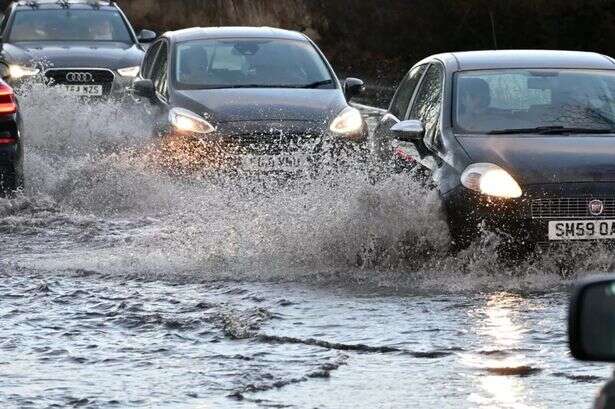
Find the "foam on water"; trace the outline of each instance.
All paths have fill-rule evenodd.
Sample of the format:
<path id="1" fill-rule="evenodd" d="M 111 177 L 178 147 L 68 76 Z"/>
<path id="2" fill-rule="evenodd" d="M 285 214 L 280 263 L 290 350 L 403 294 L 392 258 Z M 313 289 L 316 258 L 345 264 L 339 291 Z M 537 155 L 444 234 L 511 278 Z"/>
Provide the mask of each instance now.
<path id="1" fill-rule="evenodd" d="M 374 185 L 368 176 L 367 166 L 358 160 L 340 169 L 333 166 L 319 176 L 305 176 L 281 185 L 266 177 L 256 179 L 225 175 L 215 178 L 169 176 L 152 164 L 147 153 L 154 144 L 151 129 L 153 116 L 135 104 L 96 103 L 88 104 L 54 89 L 36 86 L 20 97 L 25 123 L 26 169 L 26 189 L 22 196 L 0 202 L 0 229 L 13 239 L 3 262 L 16 268 L 76 270 L 85 269 L 174 280 L 214 280 L 218 279 L 322 281 L 326 283 L 406 290 L 412 289 L 454 291 L 492 289 L 532 290 L 556 287 L 581 273 L 610 271 L 613 258 L 609 249 L 599 244 L 579 245 L 528 256 L 526 260 L 511 263 L 498 259 L 494 250 L 498 239 L 488 232 L 470 248 L 454 256 L 449 254 L 449 237 L 436 194 L 405 175 L 391 175 Z"/>

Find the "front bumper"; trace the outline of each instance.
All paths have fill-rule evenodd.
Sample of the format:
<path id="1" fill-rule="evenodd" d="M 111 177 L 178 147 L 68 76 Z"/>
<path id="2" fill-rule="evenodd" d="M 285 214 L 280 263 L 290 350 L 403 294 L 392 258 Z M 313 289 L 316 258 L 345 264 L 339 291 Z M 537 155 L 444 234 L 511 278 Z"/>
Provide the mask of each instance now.
<path id="1" fill-rule="evenodd" d="M 549 242 L 549 221 L 580 221 L 615 220 L 615 183 L 569 183 L 525 186 L 523 197 L 516 199 L 505 199 L 488 197 L 460 186 L 442 196 L 450 221 L 459 225 L 466 225 L 470 229 L 482 224 L 489 229 L 506 233 L 518 239 L 536 242 Z M 604 211 L 599 215 L 593 215 L 590 211 L 589 203 L 596 199 L 604 203 Z"/>
<path id="2" fill-rule="evenodd" d="M 243 173 L 293 173 L 307 171 L 312 172 L 327 165 L 339 166 L 349 158 L 362 158 L 366 155 L 361 144 L 351 140 L 336 140 L 322 131 L 289 129 L 282 132 L 251 132 L 232 130 L 221 126 L 213 133 L 203 136 L 175 131 L 168 127 L 160 130 L 158 162 L 168 167 L 190 170 L 212 169 L 230 171 L 239 171 Z"/>

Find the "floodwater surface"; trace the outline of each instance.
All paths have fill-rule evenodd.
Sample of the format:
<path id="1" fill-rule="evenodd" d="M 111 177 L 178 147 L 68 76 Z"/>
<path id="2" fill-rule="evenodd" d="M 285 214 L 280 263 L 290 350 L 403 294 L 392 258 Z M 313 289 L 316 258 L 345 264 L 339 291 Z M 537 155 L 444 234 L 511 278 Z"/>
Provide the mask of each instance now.
<path id="1" fill-rule="evenodd" d="M 363 161 L 315 175 L 307 173 L 288 182 L 231 175 L 170 176 L 152 163 L 150 118 L 139 107 L 83 103 L 53 90 L 35 89 L 20 98 L 26 121 L 26 191 L 11 199 L 0 199 L 0 230 L 4 242 L 0 254 L 0 405 L 4 408 L 78 407 L 83 408 L 395 408 L 418 407 L 467 408 L 590 408 L 595 393 L 610 374 L 609 366 L 576 362 L 569 356 L 566 338 L 566 315 L 569 282 L 590 273 L 612 271 L 612 250 L 592 243 L 537 252 L 520 261 L 500 260 L 495 254 L 498 238 L 488 233 L 467 250 L 451 256 L 447 231 L 435 194 L 406 175 L 391 174 L 374 183 Z"/>

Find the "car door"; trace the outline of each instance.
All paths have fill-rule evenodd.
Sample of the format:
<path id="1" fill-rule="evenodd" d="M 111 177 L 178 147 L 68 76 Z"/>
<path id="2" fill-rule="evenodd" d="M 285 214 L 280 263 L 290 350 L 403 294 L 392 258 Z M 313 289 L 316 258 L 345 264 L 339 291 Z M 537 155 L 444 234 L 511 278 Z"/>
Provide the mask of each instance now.
<path id="1" fill-rule="evenodd" d="M 413 147 L 417 149 L 407 149 L 405 153 L 419 163 L 432 170 L 437 166 L 439 159 L 439 138 L 441 138 L 441 129 L 440 131 L 445 72 L 444 67 L 440 62 L 432 62 L 426 71 L 405 120 L 420 120 L 425 130 L 423 140 L 419 145 Z"/>
<path id="2" fill-rule="evenodd" d="M 374 133 L 372 148 L 372 152 L 379 162 L 390 162 L 393 158 L 393 152 L 391 143 L 393 140 L 393 136 L 391 132 L 391 127 L 404 119 L 414 96 L 416 92 L 417 87 L 427 68 L 427 65 L 420 65 L 412 68 L 405 76 L 402 80 L 394 96 L 387 112 L 381 119 Z"/>

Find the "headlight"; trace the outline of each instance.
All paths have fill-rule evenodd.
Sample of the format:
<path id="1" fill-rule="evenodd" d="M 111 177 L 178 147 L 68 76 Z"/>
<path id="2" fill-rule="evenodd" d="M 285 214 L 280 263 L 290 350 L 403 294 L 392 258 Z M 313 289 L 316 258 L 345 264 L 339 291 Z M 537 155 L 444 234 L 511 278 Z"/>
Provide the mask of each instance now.
<path id="1" fill-rule="evenodd" d="M 188 110 L 180 108 L 172 108 L 169 113 L 169 121 L 177 130 L 187 132 L 202 134 L 207 134 L 215 131 L 215 127 L 203 118 Z"/>
<path id="2" fill-rule="evenodd" d="M 140 67 L 138 66 L 133 66 L 135 67 L 130 67 L 119 69 L 118 68 L 118 72 L 121 76 L 125 77 L 129 77 L 133 78 L 137 76 L 138 75 L 140 71 Z"/>
<path id="3" fill-rule="evenodd" d="M 481 193 L 485 195 L 504 198 L 518 198 L 522 196 L 522 191 L 519 185 L 509 173 L 495 164 L 485 163 L 479 163 L 468 166 L 461 176 L 461 182 L 467 188 Z"/>
<path id="4" fill-rule="evenodd" d="M 330 129 L 333 133 L 341 135 L 356 134 L 362 131 L 363 127 L 363 119 L 359 110 L 355 108 L 349 107 L 341 112 L 332 122 L 330 126 Z"/>
<path id="5" fill-rule="evenodd" d="M 9 68 L 10 77 L 13 79 L 19 79 L 23 77 L 30 76 L 34 76 L 40 73 L 40 69 L 25 66 L 17 65 L 10 65 Z"/>

